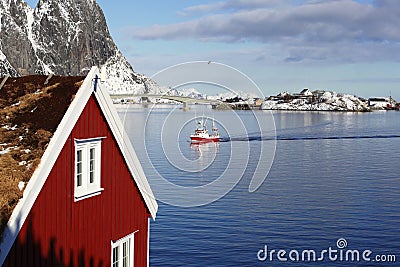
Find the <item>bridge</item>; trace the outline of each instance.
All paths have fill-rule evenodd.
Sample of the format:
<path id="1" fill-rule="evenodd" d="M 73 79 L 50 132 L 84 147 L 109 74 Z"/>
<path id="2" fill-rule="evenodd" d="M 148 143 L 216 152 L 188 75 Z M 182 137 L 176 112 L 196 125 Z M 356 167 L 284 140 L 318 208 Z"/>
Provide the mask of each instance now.
<path id="1" fill-rule="evenodd" d="M 148 94 L 114 94 L 109 96 L 113 99 L 120 99 L 127 98 L 138 97 L 142 99 L 147 98 L 155 98 L 166 99 L 179 102 L 184 104 L 183 105 L 185 106 L 189 104 L 196 104 L 194 103 L 201 104 L 219 105 L 222 101 L 216 100 L 198 99 L 189 97 L 177 96 L 164 95 Z"/>

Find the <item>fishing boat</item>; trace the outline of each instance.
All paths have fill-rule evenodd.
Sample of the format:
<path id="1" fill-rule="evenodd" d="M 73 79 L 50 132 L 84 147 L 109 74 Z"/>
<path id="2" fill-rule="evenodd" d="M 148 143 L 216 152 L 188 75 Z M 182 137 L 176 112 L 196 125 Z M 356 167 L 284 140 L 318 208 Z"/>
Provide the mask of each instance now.
<path id="1" fill-rule="evenodd" d="M 212 133 L 210 134 L 207 129 L 206 126 L 206 119 L 205 121 L 203 117 L 202 119 L 197 122 L 197 127 L 194 133 L 190 135 L 191 142 L 194 143 L 218 142 L 220 141 L 220 135 L 218 130 L 219 129 L 215 127 L 214 120 L 212 122 Z"/>

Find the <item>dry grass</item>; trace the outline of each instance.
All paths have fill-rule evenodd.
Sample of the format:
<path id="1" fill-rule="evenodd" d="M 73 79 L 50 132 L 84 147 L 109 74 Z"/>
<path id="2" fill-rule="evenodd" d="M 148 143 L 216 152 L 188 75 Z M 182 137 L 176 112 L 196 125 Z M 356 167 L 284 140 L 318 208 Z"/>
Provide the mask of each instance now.
<path id="1" fill-rule="evenodd" d="M 38 165 L 43 154 L 50 140 L 83 81 L 84 77 L 53 77 L 48 84 L 44 85 L 47 76 L 27 76 L 20 78 L 10 78 L 5 85 L 0 91 L 0 239 L 6 224 L 13 210 L 21 197 L 23 193 L 18 186 L 20 182 L 27 183 Z"/>

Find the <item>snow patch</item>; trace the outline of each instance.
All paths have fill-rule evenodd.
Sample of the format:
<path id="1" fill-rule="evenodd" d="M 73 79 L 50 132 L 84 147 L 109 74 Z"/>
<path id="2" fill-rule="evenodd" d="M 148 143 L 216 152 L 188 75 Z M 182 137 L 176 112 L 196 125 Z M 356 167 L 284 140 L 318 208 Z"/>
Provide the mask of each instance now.
<path id="1" fill-rule="evenodd" d="M 0 49 L 0 61 L 5 61 L 7 58 L 6 57 Z M 1 22 L 1 16 L 0 18 L 0 24 Z M 1 31 L 1 26 L 0 28 L 0 33 Z"/>
<path id="2" fill-rule="evenodd" d="M 37 57 L 37 62 L 41 65 L 45 73 L 49 74 L 53 74 L 54 73 L 38 56 L 38 51 L 40 50 L 44 50 L 37 42 L 33 33 L 33 25 L 35 22 L 35 18 L 34 16 L 36 9 L 32 9 L 28 8 L 30 9 L 26 9 L 26 14 L 27 22 L 26 27 L 27 33 L 27 37 L 30 42 L 35 53 L 36 59 Z"/>
<path id="3" fill-rule="evenodd" d="M 6 154 L 10 152 L 10 149 L 8 148 L 4 150 L 2 150 L 0 151 L 0 155 L 2 155 Z"/>
<path id="4" fill-rule="evenodd" d="M 25 187 L 25 182 L 21 181 L 18 183 L 18 187 L 20 191 L 24 191 L 23 190 Z"/>
<path id="5" fill-rule="evenodd" d="M 8 125 L 6 125 L 2 127 L 4 129 L 13 131 L 17 129 L 18 127 L 19 126 L 15 125 L 12 127 Z"/>

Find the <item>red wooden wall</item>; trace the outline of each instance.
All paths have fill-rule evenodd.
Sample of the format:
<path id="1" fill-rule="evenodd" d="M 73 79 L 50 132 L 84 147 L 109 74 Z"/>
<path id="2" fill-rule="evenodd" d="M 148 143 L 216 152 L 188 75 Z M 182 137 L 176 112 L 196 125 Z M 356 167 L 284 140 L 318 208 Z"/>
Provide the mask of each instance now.
<path id="1" fill-rule="evenodd" d="M 147 245 L 148 223 L 149 214 L 133 180 L 120 153 L 119 149 L 103 116 L 94 97 L 92 96 L 68 139 L 17 238 L 3 266 L 11 267 L 82 266 L 106 267 L 111 265 L 111 240 L 115 241 L 139 229 L 135 236 L 135 266 L 147 266 Z M 76 202 L 74 202 L 74 138 L 83 139 L 93 137 L 106 137 L 102 142 L 101 186 L 105 189 L 100 195 Z"/>

